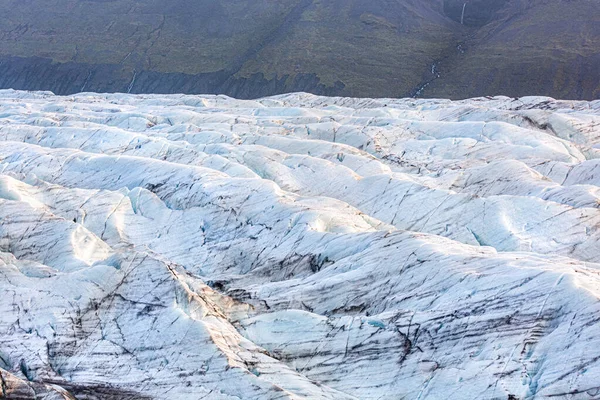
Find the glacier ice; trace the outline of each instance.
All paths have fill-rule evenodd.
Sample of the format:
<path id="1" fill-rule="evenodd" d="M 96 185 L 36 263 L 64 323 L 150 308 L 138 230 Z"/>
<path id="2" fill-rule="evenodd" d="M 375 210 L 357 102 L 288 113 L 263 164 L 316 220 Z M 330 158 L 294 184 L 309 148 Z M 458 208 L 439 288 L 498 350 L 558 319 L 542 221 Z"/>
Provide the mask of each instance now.
<path id="1" fill-rule="evenodd" d="M 542 97 L 445 100 L 328 98 L 299 93 L 245 101 L 219 96 L 80 94 L 61 98 L 50 93 L 2 90 L 0 96 L 0 372 L 3 394 L 9 398 L 87 399 L 469 399 L 600 398 L 600 202 L 600 102 L 562 101 Z"/>

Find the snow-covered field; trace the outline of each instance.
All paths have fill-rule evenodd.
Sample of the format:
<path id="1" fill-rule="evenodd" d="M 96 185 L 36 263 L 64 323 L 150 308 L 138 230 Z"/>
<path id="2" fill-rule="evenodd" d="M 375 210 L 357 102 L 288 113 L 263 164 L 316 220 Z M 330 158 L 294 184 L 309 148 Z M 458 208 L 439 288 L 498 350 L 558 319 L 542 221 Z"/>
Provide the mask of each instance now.
<path id="1" fill-rule="evenodd" d="M 292 94 L 245 102 L 220 96 L 89 94 L 61 97 L 46 93 L 0 91 L 0 370 L 3 392 L 8 398 L 95 399 L 600 399 L 600 102 L 557 101 L 547 98 L 444 100 L 379 100 L 318 97 L 306 94 Z"/>

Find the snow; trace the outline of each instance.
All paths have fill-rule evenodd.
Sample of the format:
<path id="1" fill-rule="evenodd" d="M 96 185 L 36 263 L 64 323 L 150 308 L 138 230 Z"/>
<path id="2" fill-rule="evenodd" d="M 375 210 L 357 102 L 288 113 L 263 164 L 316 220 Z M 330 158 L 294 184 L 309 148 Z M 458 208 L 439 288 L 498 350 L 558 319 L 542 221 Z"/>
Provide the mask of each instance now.
<path id="1" fill-rule="evenodd" d="M 219 96 L 101 94 L 85 93 L 61 98 L 50 93 L 4 90 L 0 92 L 0 366 L 4 389 L 13 396 L 33 398 L 147 399 L 474 399 L 595 398 L 600 392 L 600 272 L 600 216 L 599 195 L 600 102 L 563 101 L 542 97 L 445 100 L 328 98 L 299 93 L 248 101 Z"/>

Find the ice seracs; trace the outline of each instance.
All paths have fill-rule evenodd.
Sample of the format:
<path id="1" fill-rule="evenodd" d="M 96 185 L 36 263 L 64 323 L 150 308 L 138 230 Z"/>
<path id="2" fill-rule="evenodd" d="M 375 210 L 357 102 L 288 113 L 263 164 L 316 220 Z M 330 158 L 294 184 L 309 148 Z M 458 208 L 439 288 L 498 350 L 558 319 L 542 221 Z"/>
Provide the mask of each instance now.
<path id="1" fill-rule="evenodd" d="M 42 92 L 0 91 L 0 370 L 3 393 L 23 398 L 156 399 L 356 399 L 593 398 L 600 395 L 600 270 L 598 165 L 600 102 L 559 101 L 547 98 L 483 98 L 460 101 L 327 98 L 298 93 L 245 102 L 221 96 L 89 94 L 61 97 Z"/>

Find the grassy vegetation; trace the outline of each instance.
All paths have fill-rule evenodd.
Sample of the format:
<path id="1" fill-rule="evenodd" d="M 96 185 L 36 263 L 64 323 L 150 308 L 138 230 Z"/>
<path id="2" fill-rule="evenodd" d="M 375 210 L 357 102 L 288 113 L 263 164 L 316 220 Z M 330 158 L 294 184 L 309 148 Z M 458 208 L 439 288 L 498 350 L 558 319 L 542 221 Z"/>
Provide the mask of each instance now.
<path id="1" fill-rule="evenodd" d="M 500 19 L 482 28 L 465 44 L 466 52 L 450 59 L 444 71 L 445 79 L 436 80 L 429 89 L 429 95 L 436 96 L 443 95 L 456 98 L 482 93 L 504 94 L 514 96 L 539 94 L 560 98 L 600 98 L 600 74 L 593 71 L 600 71 L 600 16 L 597 2 L 593 0 L 560 1 L 556 0 L 521 0 Z"/>
<path id="2" fill-rule="evenodd" d="M 0 4 L 0 56 L 45 57 L 59 63 L 114 64 L 130 69 L 172 73 L 196 74 L 223 70 L 232 72 L 238 78 L 246 78 L 260 72 L 268 79 L 290 76 L 289 83 L 296 74 L 315 74 L 324 85 L 344 84 L 343 94 L 357 96 L 403 96 L 433 77 L 430 72 L 432 62 L 439 62 L 440 78 L 433 81 L 422 94 L 429 96 L 458 98 L 488 94 L 546 94 L 558 97 L 597 97 L 600 93 L 599 70 L 600 28 L 596 0 L 508 0 L 504 8 L 485 9 L 488 0 L 472 0 L 466 20 L 483 26 L 464 26 L 457 22 L 457 8 L 463 0 L 406 0 L 384 1 L 344 0 L 138 0 L 3 0 Z M 462 53 L 456 46 L 464 42 Z"/>

